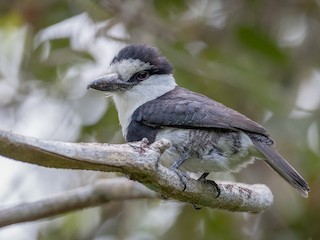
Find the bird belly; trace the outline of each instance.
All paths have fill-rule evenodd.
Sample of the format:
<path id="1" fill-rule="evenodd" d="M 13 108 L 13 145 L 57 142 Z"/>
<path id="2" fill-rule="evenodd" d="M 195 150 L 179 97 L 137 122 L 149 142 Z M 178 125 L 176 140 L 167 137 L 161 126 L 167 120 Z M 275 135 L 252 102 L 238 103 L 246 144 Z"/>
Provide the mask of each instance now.
<path id="1" fill-rule="evenodd" d="M 179 169 L 183 171 L 198 172 L 235 172 L 246 166 L 254 161 L 254 156 L 258 155 L 249 136 L 242 132 L 221 130 L 183 129 L 173 129 L 161 130 L 157 135 L 157 139 L 165 138 L 171 141 L 172 145 L 170 148 L 165 151 L 161 157 L 161 163 L 169 167 L 177 160 L 182 158 L 186 158 L 186 160 Z"/>

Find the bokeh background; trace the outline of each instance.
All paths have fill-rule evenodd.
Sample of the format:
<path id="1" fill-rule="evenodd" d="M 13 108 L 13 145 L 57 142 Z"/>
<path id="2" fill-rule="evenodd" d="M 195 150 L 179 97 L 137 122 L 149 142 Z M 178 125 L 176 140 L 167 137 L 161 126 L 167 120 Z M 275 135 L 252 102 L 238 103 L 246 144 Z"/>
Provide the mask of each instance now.
<path id="1" fill-rule="evenodd" d="M 87 91 L 86 85 L 97 76 L 103 74 L 115 53 L 127 43 L 147 43 L 159 47 L 175 67 L 175 76 L 179 85 L 204 94 L 243 113 L 266 127 L 277 143 L 277 148 L 307 180 L 311 188 L 310 198 L 304 199 L 297 193 L 263 162 L 257 162 L 239 173 L 232 175 L 222 174 L 211 176 L 215 179 L 226 178 L 248 183 L 266 183 L 274 192 L 274 203 L 271 208 L 258 215 L 228 212 L 203 208 L 197 212 L 189 205 L 170 201 L 150 200 L 115 202 L 96 208 L 71 213 L 54 219 L 12 226 L 0 229 L 0 239 L 192 239 L 320 239 L 320 152 L 319 141 L 320 105 L 320 0 L 271 1 L 247 0 L 190 0 L 186 1 L 100 0 L 91 1 L 83 0 L 24 0 L 0 1 L 0 127 L 25 135 L 45 139 L 74 142 L 94 142 L 123 143 L 115 107 L 101 92 Z M 0 158 L 0 203 L 4 206 L 35 200 L 84 185 L 89 184 L 99 178 L 117 177 L 117 174 L 104 174 L 95 172 L 47 169 Z"/>

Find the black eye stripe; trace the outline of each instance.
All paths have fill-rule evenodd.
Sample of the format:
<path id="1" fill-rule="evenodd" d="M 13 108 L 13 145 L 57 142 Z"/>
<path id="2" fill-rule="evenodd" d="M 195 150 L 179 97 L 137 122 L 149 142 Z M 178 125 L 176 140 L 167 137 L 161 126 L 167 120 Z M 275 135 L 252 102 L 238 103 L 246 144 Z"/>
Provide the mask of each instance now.
<path id="1" fill-rule="evenodd" d="M 138 74 L 142 72 L 146 72 L 150 74 L 149 75 L 148 77 L 154 74 L 156 74 L 160 71 L 157 69 L 146 69 L 148 70 L 144 70 L 136 73 L 126 82 L 138 82 L 140 81 L 137 77 Z"/>
<path id="2" fill-rule="evenodd" d="M 149 73 L 149 75 L 150 75 L 154 74 L 158 72 L 158 69 L 146 69 L 148 70 L 143 70 Z"/>

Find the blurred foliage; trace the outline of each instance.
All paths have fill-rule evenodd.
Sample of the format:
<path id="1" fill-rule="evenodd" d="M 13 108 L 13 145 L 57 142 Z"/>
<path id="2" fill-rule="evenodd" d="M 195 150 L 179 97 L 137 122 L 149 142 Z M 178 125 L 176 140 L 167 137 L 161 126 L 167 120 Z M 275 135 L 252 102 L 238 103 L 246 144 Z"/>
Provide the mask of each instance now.
<path id="1" fill-rule="evenodd" d="M 124 43 L 143 42 L 159 47 L 175 67 L 175 76 L 179 84 L 192 90 L 200 92 L 241 112 L 265 126 L 277 142 L 277 148 L 307 179 L 311 188 L 310 199 L 302 199 L 268 167 L 259 162 L 236 174 L 236 180 L 253 183 L 260 182 L 268 184 L 274 192 L 275 202 L 272 208 L 259 215 L 231 213 L 207 209 L 197 211 L 188 205 L 148 201 L 115 203 L 105 206 L 94 212 L 95 218 L 88 214 L 69 214 L 60 221 L 49 222 L 45 228 L 39 224 L 35 238 L 44 239 L 98 239 L 319 239 L 320 206 L 319 177 L 320 163 L 319 136 L 320 110 L 320 1 L 307 1 L 208 0 L 170 1 L 117 0 L 21 1 L 13 0 L 0 2 L 0 35 L 2 43 L 0 47 L 0 126 L 33 136 L 66 141 L 90 141 L 123 143 L 114 106 L 106 101 L 103 95 L 86 91 L 86 83 L 103 73 L 114 54 Z M 83 223 L 93 220 L 90 225 L 83 231 Z"/>

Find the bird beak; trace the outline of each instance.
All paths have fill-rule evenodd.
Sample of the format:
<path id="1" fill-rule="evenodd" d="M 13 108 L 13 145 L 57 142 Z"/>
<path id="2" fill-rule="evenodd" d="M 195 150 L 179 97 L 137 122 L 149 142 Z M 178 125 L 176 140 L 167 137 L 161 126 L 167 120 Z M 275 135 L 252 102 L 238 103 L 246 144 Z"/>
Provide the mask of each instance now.
<path id="1" fill-rule="evenodd" d="M 103 91 L 111 91 L 109 92 L 117 91 L 126 90 L 134 86 L 134 84 L 130 82 L 122 81 L 118 74 L 114 73 L 112 73 L 100 77 L 92 81 L 87 87 L 87 89 L 91 88 L 96 90 Z"/>

